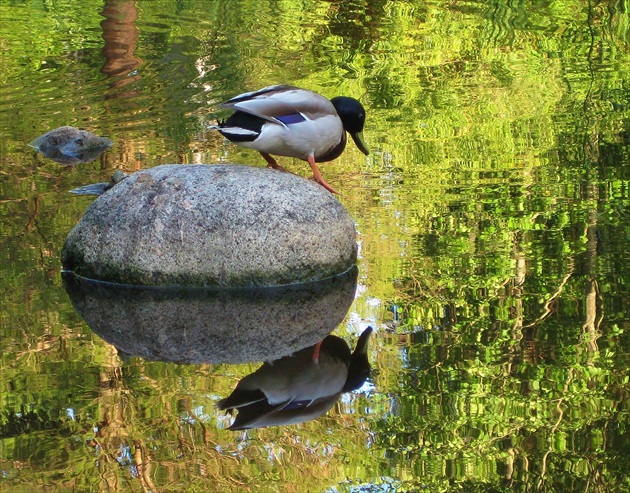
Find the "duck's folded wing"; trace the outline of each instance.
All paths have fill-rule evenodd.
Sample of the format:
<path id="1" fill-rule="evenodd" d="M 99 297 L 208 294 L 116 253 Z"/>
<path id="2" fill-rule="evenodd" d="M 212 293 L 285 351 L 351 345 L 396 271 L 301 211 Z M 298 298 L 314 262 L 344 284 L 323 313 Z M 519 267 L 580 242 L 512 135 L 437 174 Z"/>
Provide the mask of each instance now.
<path id="1" fill-rule="evenodd" d="M 272 426 L 287 425 L 300 423 L 314 419 L 326 413 L 334 404 L 338 399 L 340 394 L 335 395 L 313 401 L 308 404 L 294 408 L 292 403 L 282 403 L 275 405 L 260 403 L 240 409 L 238 414 L 229 429 L 232 430 L 239 430 Z"/>
<path id="2" fill-rule="evenodd" d="M 300 90 L 297 87 L 288 85 L 271 85 L 255 91 L 243 93 L 232 98 L 223 104 L 229 104 L 241 102 L 258 98 L 264 98 L 279 94 L 289 92 L 287 91 Z"/>
<path id="3" fill-rule="evenodd" d="M 284 125 L 280 118 L 288 115 L 299 114 L 299 112 L 291 105 L 279 100 L 271 99 L 254 99 L 233 103 L 226 103 L 221 106 L 227 108 L 239 111 L 259 117 L 277 124 Z"/>
<path id="4" fill-rule="evenodd" d="M 294 123 L 298 121 L 311 120 L 328 115 L 336 115 L 336 110 L 329 100 L 314 92 L 292 86 L 280 85 L 265 88 L 258 91 L 239 95 L 223 104 L 222 107 L 240 111 L 254 115 L 273 122 L 282 124 Z"/>
<path id="5" fill-rule="evenodd" d="M 241 407 L 238 408 L 238 413 L 234 421 L 229 428 L 231 430 L 238 430 L 250 428 L 255 428 L 269 425 L 263 424 L 256 424 L 260 422 L 264 423 L 264 420 L 275 413 L 283 409 L 288 403 L 271 404 L 266 400 Z"/>
<path id="6" fill-rule="evenodd" d="M 222 399 L 216 403 L 216 407 L 221 410 L 225 410 L 238 409 L 242 407 L 249 406 L 261 402 L 267 402 L 267 399 L 264 393 L 258 389 L 239 389 L 237 388 L 231 395 L 226 398 Z"/>

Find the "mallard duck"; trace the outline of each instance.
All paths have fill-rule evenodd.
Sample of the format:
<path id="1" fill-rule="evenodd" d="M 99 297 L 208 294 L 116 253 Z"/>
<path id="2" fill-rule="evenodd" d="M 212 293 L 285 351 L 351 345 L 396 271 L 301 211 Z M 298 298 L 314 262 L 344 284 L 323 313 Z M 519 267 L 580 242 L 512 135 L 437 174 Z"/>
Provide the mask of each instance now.
<path id="1" fill-rule="evenodd" d="M 369 326 L 360 336 L 353 354 L 344 340 L 336 336 L 329 335 L 321 342 L 317 359 L 313 358 L 313 346 L 301 350 L 294 354 L 270 363 L 265 363 L 255 372 L 243 378 L 229 397 L 221 400 L 216 404 L 219 409 L 231 412 L 236 409 L 238 413 L 229 430 L 238 430 L 299 423 L 319 417 L 330 409 L 342 393 L 351 391 L 361 387 L 369 375 L 370 367 L 367 355 L 368 341 L 373 329 Z"/>
<path id="2" fill-rule="evenodd" d="M 357 99 L 341 96 L 329 100 L 315 92 L 288 85 L 275 85 L 239 95 L 222 104 L 222 107 L 236 110 L 231 116 L 213 127 L 229 140 L 239 145 L 258 150 L 271 168 L 284 170 L 271 155 L 288 156 L 306 160 L 312 168 L 314 180 L 333 193 L 337 193 L 334 188 L 323 179 L 316 163 L 330 161 L 340 156 L 346 145 L 346 131 L 350 134 L 358 148 L 366 155 L 370 154 L 362 137 L 366 114 L 365 109 Z"/>

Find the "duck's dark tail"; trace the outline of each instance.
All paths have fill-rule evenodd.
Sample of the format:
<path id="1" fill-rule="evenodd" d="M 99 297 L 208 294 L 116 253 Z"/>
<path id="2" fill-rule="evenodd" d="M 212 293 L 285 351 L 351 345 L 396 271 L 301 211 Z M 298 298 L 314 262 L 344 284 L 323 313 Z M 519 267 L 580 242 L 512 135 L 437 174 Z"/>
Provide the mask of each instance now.
<path id="1" fill-rule="evenodd" d="M 256 140 L 259 136 L 266 121 L 262 118 L 242 112 L 238 111 L 226 119 L 217 121 L 217 124 L 210 127 L 219 131 L 225 137 L 229 140 L 236 143 L 243 142 L 250 142 Z"/>

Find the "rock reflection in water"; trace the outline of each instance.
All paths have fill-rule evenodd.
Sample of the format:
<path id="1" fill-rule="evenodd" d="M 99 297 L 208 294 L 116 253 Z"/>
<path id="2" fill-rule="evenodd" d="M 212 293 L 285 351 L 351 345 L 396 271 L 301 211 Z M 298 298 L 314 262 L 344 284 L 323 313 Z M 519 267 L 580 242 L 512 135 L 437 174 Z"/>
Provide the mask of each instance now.
<path id="1" fill-rule="evenodd" d="M 346 342 L 337 336 L 329 335 L 322 342 L 318 356 L 314 355 L 315 346 L 311 346 L 276 361 L 264 363 L 257 371 L 243 378 L 229 397 L 218 402 L 217 408 L 231 412 L 235 410 L 239 412 L 229 429 L 234 430 L 293 424 L 315 419 L 328 411 L 344 392 L 349 392 L 361 387 L 369 375 L 370 367 L 367 355 L 368 341 L 373 329 L 368 327 L 359 338 L 354 352 L 352 354 Z"/>
<path id="2" fill-rule="evenodd" d="M 342 322 L 353 301 L 358 270 L 354 267 L 345 273 L 322 281 L 292 286 L 274 288 L 221 290 L 196 288 L 157 288 L 120 285 L 85 279 L 68 272 L 63 273 L 64 285 L 75 308 L 94 332 L 124 353 L 150 360 L 193 364 L 274 361 L 321 341 Z"/>

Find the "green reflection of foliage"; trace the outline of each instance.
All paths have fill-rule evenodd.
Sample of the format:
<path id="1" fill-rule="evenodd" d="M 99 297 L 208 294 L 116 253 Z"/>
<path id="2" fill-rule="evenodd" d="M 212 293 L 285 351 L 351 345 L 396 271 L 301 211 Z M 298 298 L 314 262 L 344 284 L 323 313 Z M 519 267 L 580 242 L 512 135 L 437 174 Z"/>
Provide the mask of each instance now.
<path id="1" fill-rule="evenodd" d="M 567 341 L 567 348 L 545 337 L 518 339 L 509 327 L 495 324 L 493 329 L 460 332 L 429 333 L 424 341 L 417 341 L 409 348 L 407 368 L 402 373 L 402 382 L 392 382 L 392 392 L 397 395 L 395 407 L 397 412 L 378 423 L 379 436 L 387 440 L 383 445 L 392 458 L 402 455 L 415 471 L 442 471 L 420 480 L 408 480 L 403 489 L 412 490 L 428 483 L 436 491 L 465 491 L 468 482 L 490 485 L 510 485 L 515 491 L 525 491 L 527 484 L 537 484 L 542 491 L 573 490 L 580 484 L 592 484 L 596 491 L 623 491 L 625 481 L 621 457 L 628 452 L 627 444 L 605 458 L 596 453 L 597 444 L 622 444 L 627 431 L 628 405 L 627 395 L 628 377 L 614 372 L 617 363 L 609 349 L 589 351 L 586 342 Z M 541 327 L 540 331 L 560 331 L 564 326 L 557 323 Z M 604 346 L 623 341 L 613 336 L 598 342 Z M 569 349 L 566 358 L 560 353 Z M 557 473 L 572 470 L 570 475 Z"/>

